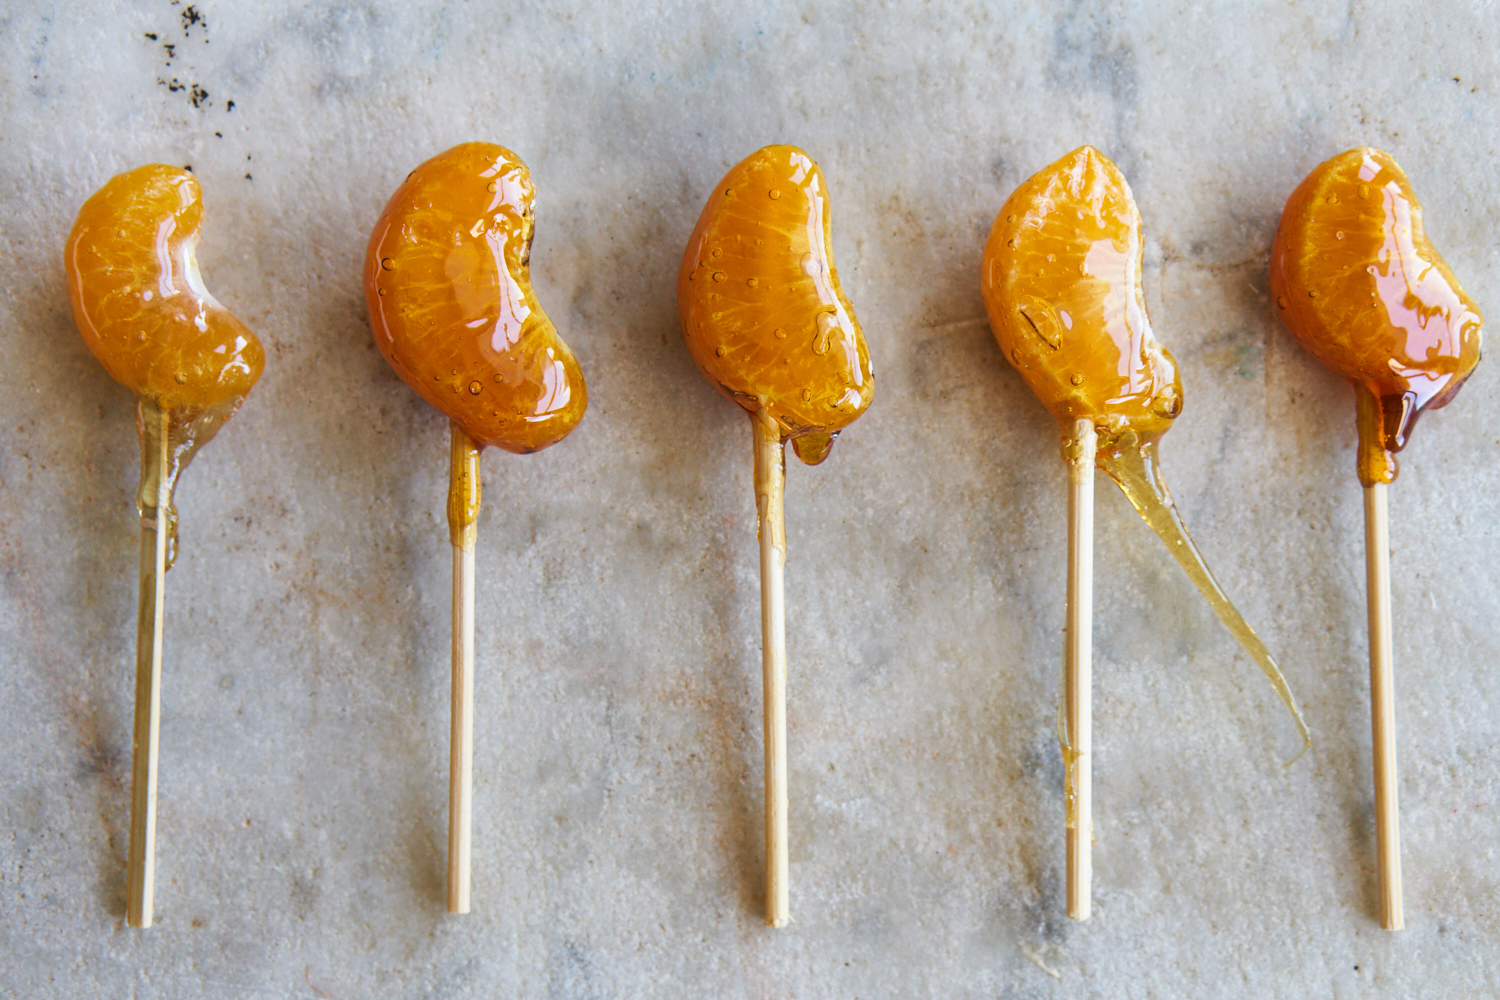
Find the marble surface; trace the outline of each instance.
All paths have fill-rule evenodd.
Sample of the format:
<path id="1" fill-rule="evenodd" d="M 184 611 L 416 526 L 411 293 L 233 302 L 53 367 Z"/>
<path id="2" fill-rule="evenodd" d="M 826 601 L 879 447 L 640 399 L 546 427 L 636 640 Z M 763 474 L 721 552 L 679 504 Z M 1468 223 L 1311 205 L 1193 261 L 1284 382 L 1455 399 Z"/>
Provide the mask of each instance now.
<path id="1" fill-rule="evenodd" d="M 1500 310 L 1498 13 L 1495 6 L 1134 3 L 433 4 L 16 3 L 0 13 L 0 416 L 0 993 L 52 997 L 1447 997 L 1500 992 L 1500 536 L 1500 368 L 1484 364 L 1453 406 L 1422 421 L 1391 495 L 1399 744 L 1408 930 L 1376 927 L 1360 490 L 1354 475 L 1352 393 L 1293 342 L 1267 310 L 1266 254 L 1285 195 L 1322 158 L 1367 142 L 1403 162 L 1427 210 L 1430 234 L 1481 307 Z M 1116 490 L 1096 500 L 1096 913 L 1086 925 L 1063 916 L 1061 763 L 1053 729 L 1062 626 L 1065 477 L 1053 424 L 998 353 L 983 317 L 976 270 L 992 215 L 1019 181 L 1086 141 L 1106 151 L 1129 176 L 1146 222 L 1148 308 L 1182 367 L 1187 405 L 1162 453 L 1179 506 L 1225 586 L 1279 657 L 1306 707 L 1315 749 L 1283 769 L 1296 734 L 1269 689 Z M 416 162 L 471 138 L 503 142 L 530 163 L 539 191 L 534 278 L 590 382 L 591 409 L 576 434 L 534 457 L 487 454 L 479 552 L 474 913 L 444 913 L 449 561 L 443 512 L 446 424 L 392 374 L 372 346 L 358 279 L 366 236 L 385 199 Z M 761 925 L 758 591 L 747 421 L 696 373 L 679 338 L 673 288 L 678 256 L 711 184 L 739 158 L 766 142 L 795 142 L 818 158 L 832 186 L 835 256 L 877 365 L 876 401 L 820 468 L 788 468 L 792 928 Z M 69 318 L 59 251 L 79 203 L 111 175 L 151 160 L 193 166 L 208 205 L 202 264 L 209 287 L 265 340 L 267 372 L 243 410 L 183 476 L 181 560 L 169 576 L 155 928 L 123 926 L 137 550 L 132 402 L 87 353 Z"/>

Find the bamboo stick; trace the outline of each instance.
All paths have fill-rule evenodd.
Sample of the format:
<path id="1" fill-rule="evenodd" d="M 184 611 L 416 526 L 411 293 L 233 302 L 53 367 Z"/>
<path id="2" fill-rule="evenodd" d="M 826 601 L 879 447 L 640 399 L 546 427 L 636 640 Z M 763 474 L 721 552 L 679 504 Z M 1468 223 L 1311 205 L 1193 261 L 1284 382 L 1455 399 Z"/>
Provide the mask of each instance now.
<path id="1" fill-rule="evenodd" d="M 480 507 L 479 446 L 454 422 L 451 432 L 448 514 L 453 557 L 451 664 L 452 668 L 447 906 L 450 913 L 465 914 L 470 911 L 471 865 L 474 656 L 475 558 L 478 512 Z"/>
<path id="2" fill-rule="evenodd" d="M 132 753 L 131 813 L 128 856 L 127 922 L 131 927 L 148 928 L 152 925 L 154 893 L 154 850 L 160 717 L 160 695 L 165 606 L 165 578 L 170 531 L 171 479 L 169 473 L 170 411 L 150 409 L 157 420 L 156 483 L 156 505 L 150 516 L 142 509 L 136 681 Z"/>
<path id="3" fill-rule="evenodd" d="M 1070 441 L 1068 523 L 1068 570 L 1064 684 L 1065 738 L 1066 852 L 1067 868 L 1066 899 L 1068 916 L 1080 921 L 1088 920 L 1091 912 L 1092 834 L 1091 769 L 1091 636 L 1094 474 L 1097 435 L 1091 420 L 1079 419 L 1073 424 Z"/>
<path id="4" fill-rule="evenodd" d="M 1380 926 L 1388 931 L 1404 928 L 1399 833 L 1392 650 L 1387 485 L 1380 481 L 1364 489 L 1368 615 L 1378 876 L 1380 891 Z"/>
<path id="5" fill-rule="evenodd" d="M 783 575 L 786 548 L 784 522 L 784 447 L 779 426 L 763 412 L 752 415 L 754 434 L 754 479 L 761 572 L 765 778 L 766 886 L 766 923 L 779 928 L 790 922 L 789 901 L 788 804 L 786 745 L 786 668 Z"/>

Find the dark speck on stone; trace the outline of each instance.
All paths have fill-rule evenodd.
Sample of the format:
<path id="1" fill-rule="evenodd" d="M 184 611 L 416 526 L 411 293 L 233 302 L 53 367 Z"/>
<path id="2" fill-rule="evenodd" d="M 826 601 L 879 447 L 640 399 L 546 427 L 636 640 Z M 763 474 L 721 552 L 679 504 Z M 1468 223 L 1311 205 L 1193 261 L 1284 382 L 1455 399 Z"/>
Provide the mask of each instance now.
<path id="1" fill-rule="evenodd" d="M 226 111 L 230 111 L 234 110 L 235 106 L 235 100 L 229 100 L 226 104 Z"/>
<path id="2" fill-rule="evenodd" d="M 153 32 L 147 32 L 143 34 L 146 38 L 154 41 L 158 40 L 158 35 Z"/>
<path id="3" fill-rule="evenodd" d="M 187 165 L 184 165 L 184 169 L 188 172 L 193 172 L 193 168 L 191 164 Z"/>

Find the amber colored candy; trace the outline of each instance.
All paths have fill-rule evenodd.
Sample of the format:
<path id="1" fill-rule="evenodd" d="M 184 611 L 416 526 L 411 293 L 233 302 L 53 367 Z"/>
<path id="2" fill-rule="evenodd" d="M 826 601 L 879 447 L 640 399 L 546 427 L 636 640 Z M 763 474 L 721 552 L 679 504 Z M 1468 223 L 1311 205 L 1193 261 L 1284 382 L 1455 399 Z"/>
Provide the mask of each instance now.
<path id="1" fill-rule="evenodd" d="M 185 169 L 150 164 L 114 177 L 88 199 L 80 209 L 64 250 L 67 286 L 75 322 L 85 343 L 113 378 L 137 395 L 142 468 L 136 503 L 144 519 L 152 520 L 161 497 L 167 497 L 168 565 L 176 556 L 176 510 L 170 501 L 177 478 L 195 454 L 235 412 L 264 369 L 264 351 L 257 338 L 209 293 L 200 275 L 196 255 L 203 214 L 200 185 Z"/>
<path id="2" fill-rule="evenodd" d="M 84 202 L 63 250 L 68 292 L 75 322 L 85 343 L 111 376 L 137 396 L 137 429 L 141 450 L 141 476 L 136 498 L 141 524 L 135 717 L 134 721 L 126 920 L 133 927 L 150 927 L 152 918 L 157 742 L 165 603 L 164 575 L 177 556 L 177 518 L 173 497 L 176 480 L 197 451 L 233 415 L 262 372 L 265 353 L 254 335 L 219 303 L 204 286 L 195 256 L 204 212 L 199 184 L 188 171 L 158 163 L 117 175 Z"/>
<path id="3" fill-rule="evenodd" d="M 177 167 L 147 165 L 114 177 L 87 200 L 80 209 L 64 250 L 68 292 L 75 321 L 86 344 L 113 378 L 161 410 L 195 412 L 242 399 L 261 374 L 265 356 L 258 339 L 208 292 L 200 276 L 195 253 L 200 236 L 203 211 L 200 186 L 192 174 Z"/>
<path id="4" fill-rule="evenodd" d="M 1143 301 L 1141 219 L 1128 185 L 1113 163 L 1091 146 L 1072 151 L 1022 184 L 999 211 L 987 242 L 982 263 L 981 288 L 992 328 L 1000 347 L 1042 403 L 1062 424 L 1065 460 L 1074 446 L 1070 431 L 1078 420 L 1090 420 L 1098 434 L 1096 462 L 1120 487 L 1139 514 L 1158 535 L 1227 628 L 1258 665 L 1296 721 L 1306 750 L 1309 730 L 1276 661 L 1221 588 L 1184 527 L 1162 475 L 1157 454 L 1159 440 L 1182 410 L 1183 394 L 1175 362 L 1153 333 Z"/>
<path id="5" fill-rule="evenodd" d="M 1271 251 L 1270 288 L 1280 320 L 1317 359 L 1356 385 L 1359 438 L 1358 473 L 1364 486 L 1393 481 L 1398 471 L 1395 453 L 1403 448 L 1420 413 L 1450 403 L 1480 360 L 1482 316 L 1424 232 L 1421 208 L 1403 171 L 1386 152 L 1363 146 L 1327 160 L 1306 177 L 1287 200 Z"/>
<path id="6" fill-rule="evenodd" d="M 491 143 L 466 143 L 445 151 L 416 167 L 392 196 L 370 237 L 364 273 L 367 307 L 377 346 L 399 376 L 482 447 L 489 444 L 514 453 L 532 453 L 560 441 L 580 422 L 587 404 L 587 391 L 579 366 L 534 295 L 529 272 L 534 212 L 534 186 L 525 164 L 512 151 Z"/>
<path id="7" fill-rule="evenodd" d="M 688 349 L 700 369 L 721 392 L 752 414 L 768 415 L 804 462 L 816 465 L 826 457 L 840 431 L 868 408 L 873 394 L 873 375 L 867 347 L 852 307 L 840 287 L 831 253 L 831 210 L 824 175 L 811 158 L 796 146 L 772 145 L 759 150 L 728 171 L 706 203 L 684 253 L 677 282 L 678 307 Z"/>
<path id="8" fill-rule="evenodd" d="M 985 246 L 982 289 L 993 330 L 1002 350 L 1044 405 L 1066 427 L 1082 417 L 1093 421 L 1101 436 L 1100 451 L 1109 450 L 1127 429 L 1142 443 L 1159 439 L 1182 409 L 1182 389 L 1174 360 L 1155 338 L 1146 312 L 1143 293 L 1141 219 L 1125 179 L 1114 164 L 1092 147 L 1085 145 L 1024 182 L 1002 207 Z"/>

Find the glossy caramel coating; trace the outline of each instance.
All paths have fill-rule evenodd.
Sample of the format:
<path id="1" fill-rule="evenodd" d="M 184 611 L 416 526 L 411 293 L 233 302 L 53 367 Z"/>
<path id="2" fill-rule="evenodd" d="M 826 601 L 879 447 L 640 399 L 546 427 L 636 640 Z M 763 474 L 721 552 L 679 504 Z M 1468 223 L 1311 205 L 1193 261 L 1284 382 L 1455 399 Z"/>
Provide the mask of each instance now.
<path id="1" fill-rule="evenodd" d="M 190 172 L 157 163 L 117 175 L 90 197 L 80 209 L 64 250 L 67 286 L 74 319 L 84 341 L 114 379 L 161 411 L 190 414 L 210 409 L 231 410 L 261 376 L 265 356 L 258 339 L 208 292 L 200 276 L 195 251 L 200 238 L 203 209 L 200 185 Z"/>
<path id="2" fill-rule="evenodd" d="M 1157 456 L 1159 440 L 1182 410 L 1182 389 L 1175 361 L 1155 337 L 1146 312 L 1143 292 L 1141 219 L 1127 183 L 1115 165 L 1091 146 L 1073 151 L 1023 183 L 1004 204 L 992 228 L 983 256 L 981 285 L 991 325 L 1001 349 L 1063 428 L 1063 452 L 1070 464 L 1086 459 L 1087 443 L 1075 435 L 1077 421 L 1089 421 L 1098 435 L 1094 462 L 1118 484 L 1136 510 L 1161 539 L 1216 614 L 1261 669 L 1297 723 L 1305 751 L 1310 739 L 1305 720 L 1277 662 L 1219 585 L 1187 531 L 1169 494 Z M 1063 732 L 1064 755 L 1072 751 Z"/>
<path id="3" fill-rule="evenodd" d="M 1404 447 L 1416 419 L 1425 409 L 1442 407 L 1454 397 L 1480 359 L 1482 316 L 1424 232 L 1421 208 L 1403 171 L 1386 152 L 1363 146 L 1338 155 L 1317 167 L 1288 198 L 1272 248 L 1269 283 L 1277 314 L 1292 333 L 1320 362 L 1356 384 L 1359 443 L 1358 472 L 1364 485 L 1393 481 L 1398 470 L 1394 453 Z"/>
<path id="4" fill-rule="evenodd" d="M 984 250 L 981 286 L 992 328 L 1003 352 L 1047 409 L 1066 427 L 1079 418 L 1091 419 L 1101 435 L 1101 453 L 1127 430 L 1134 431 L 1139 442 L 1156 441 L 1182 409 L 1182 388 L 1174 360 L 1155 338 L 1146 311 L 1143 292 L 1141 219 L 1128 185 L 1116 166 L 1094 148 L 1086 145 L 1066 155 L 1019 186 L 998 214 Z"/>
<path id="5" fill-rule="evenodd" d="M 534 216 L 534 187 L 527 167 L 513 152 L 492 143 L 466 143 L 443 152 L 417 167 L 393 195 L 370 236 L 364 273 L 367 308 L 377 347 L 402 379 L 461 428 L 479 446 L 493 445 L 514 453 L 530 453 L 558 442 L 580 422 L 587 404 L 587 391 L 579 366 L 537 300 L 528 275 Z"/>
<path id="6" fill-rule="evenodd" d="M 768 415 L 804 461 L 815 465 L 825 458 L 839 432 L 870 406 L 874 381 L 868 351 L 852 307 L 840 286 L 831 253 L 831 211 L 824 174 L 806 153 L 795 147 L 780 145 L 763 147 L 730 170 L 714 189 L 687 244 L 677 282 L 678 305 L 686 343 L 698 367 L 721 392 L 751 413 Z"/>

